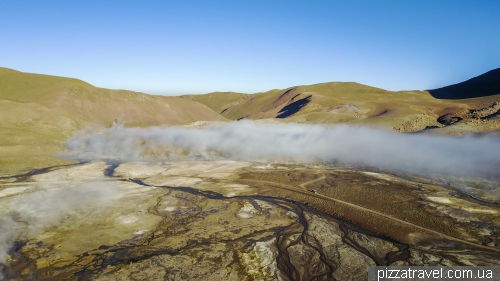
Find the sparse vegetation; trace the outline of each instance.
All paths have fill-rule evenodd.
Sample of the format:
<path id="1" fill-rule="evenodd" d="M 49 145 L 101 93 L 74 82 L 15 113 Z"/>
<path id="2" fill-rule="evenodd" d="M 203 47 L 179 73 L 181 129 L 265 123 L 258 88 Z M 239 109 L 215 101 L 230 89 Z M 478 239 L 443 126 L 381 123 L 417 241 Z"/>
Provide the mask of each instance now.
<path id="1" fill-rule="evenodd" d="M 122 123 L 128 126 L 146 126 L 181 125 L 199 121 L 222 121 L 227 120 L 206 106 L 196 102 L 178 97 L 154 96 L 136 92 L 120 90 L 111 90 L 99 88 L 77 79 L 19 72 L 4 68 L 0 68 L 0 136 L 0 169 L 4 174 L 12 174 L 24 170 L 71 162 L 68 160 L 57 158 L 56 155 L 65 151 L 63 144 L 68 138 L 78 130 L 101 126 L 108 127 L 114 122 Z"/>

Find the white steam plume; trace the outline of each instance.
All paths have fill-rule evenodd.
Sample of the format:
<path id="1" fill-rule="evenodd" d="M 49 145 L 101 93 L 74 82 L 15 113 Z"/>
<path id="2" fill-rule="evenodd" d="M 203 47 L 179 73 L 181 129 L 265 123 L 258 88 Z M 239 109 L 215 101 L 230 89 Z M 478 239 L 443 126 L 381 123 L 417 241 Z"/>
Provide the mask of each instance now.
<path id="1" fill-rule="evenodd" d="M 70 215 L 82 214 L 87 213 L 94 208 L 105 205 L 120 197 L 123 192 L 117 185 L 109 182 L 93 181 L 93 182 L 78 184 L 70 184 L 69 182 L 62 184 L 40 184 L 34 192 L 1 198 L 0 203 L 2 207 L 0 211 L 0 281 L 5 279 L 1 272 L 7 259 L 9 250 L 15 240 L 22 239 L 35 234 L 52 224 L 56 224 Z"/>
<path id="2" fill-rule="evenodd" d="M 446 174 L 460 176 L 492 177 L 499 178 L 500 156 L 500 139 L 488 135 L 481 137 L 469 135 L 461 137 L 414 134 L 402 134 L 375 128 L 350 126 L 346 125 L 332 126 L 297 124 L 256 124 L 252 122 L 234 122 L 225 124 L 199 128 L 169 127 L 127 128 L 115 126 L 102 133 L 80 133 L 71 138 L 65 145 L 74 152 L 71 157 L 82 159 L 113 159 L 121 161 L 156 159 L 175 159 L 179 158 L 216 159 L 222 158 L 251 161 L 255 160 L 286 159 L 306 162 L 319 161 L 334 162 L 342 164 L 367 166 L 376 168 L 418 173 Z"/>

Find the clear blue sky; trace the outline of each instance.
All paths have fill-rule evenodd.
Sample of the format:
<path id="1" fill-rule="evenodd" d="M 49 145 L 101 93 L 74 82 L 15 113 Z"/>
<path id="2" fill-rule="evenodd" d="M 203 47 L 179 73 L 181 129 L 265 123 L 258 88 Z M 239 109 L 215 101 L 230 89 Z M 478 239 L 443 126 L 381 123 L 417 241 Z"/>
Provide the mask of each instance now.
<path id="1" fill-rule="evenodd" d="M 280 1 L 276 0 L 184 1 L 26 1 L 0 0 L 0 66 L 22 71 L 79 78 L 98 87 L 128 89 L 149 93 L 169 95 L 218 91 L 235 91 L 251 93 L 290 86 L 333 81 L 353 81 L 390 90 L 421 89 L 435 88 L 462 81 L 500 66 L 500 0 L 440 1 L 369 0 L 365 1 Z"/>

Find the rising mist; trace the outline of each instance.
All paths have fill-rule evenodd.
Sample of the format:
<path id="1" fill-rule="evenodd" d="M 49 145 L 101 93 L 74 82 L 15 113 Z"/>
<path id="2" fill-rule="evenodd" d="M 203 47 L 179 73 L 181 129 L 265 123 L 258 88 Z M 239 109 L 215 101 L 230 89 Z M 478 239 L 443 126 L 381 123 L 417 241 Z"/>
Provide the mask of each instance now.
<path id="1" fill-rule="evenodd" d="M 403 134 L 376 128 L 345 125 L 330 126 L 299 124 L 259 124 L 245 121 L 196 128 L 172 127 L 128 128 L 117 125 L 103 132 L 81 132 L 72 137 L 65 145 L 74 152 L 69 157 L 88 160 L 105 159 L 119 161 L 148 160 L 185 160 L 189 159 L 204 160 L 231 159 L 236 160 L 255 161 L 282 160 L 304 162 L 331 162 L 339 164 L 365 166 L 379 169 L 429 174 L 444 174 L 458 176 L 490 177 L 499 178 L 497 168 L 500 164 L 500 139 L 492 136 L 443 136 L 416 134 Z"/>

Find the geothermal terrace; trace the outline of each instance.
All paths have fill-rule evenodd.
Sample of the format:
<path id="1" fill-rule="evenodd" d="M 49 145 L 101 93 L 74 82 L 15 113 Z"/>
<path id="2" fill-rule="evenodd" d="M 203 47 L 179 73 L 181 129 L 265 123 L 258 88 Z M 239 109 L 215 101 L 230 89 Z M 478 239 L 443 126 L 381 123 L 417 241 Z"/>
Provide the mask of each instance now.
<path id="1" fill-rule="evenodd" d="M 313 279 L 365 280 L 368 265 L 500 265 L 499 235 L 495 232 L 500 223 L 499 217 L 498 194 L 478 189 L 464 189 L 450 178 L 445 183 L 442 179 L 397 173 L 384 173 L 372 169 L 320 164 L 266 163 L 224 160 L 220 161 L 136 161 L 116 163 L 97 161 L 48 168 L 21 175 L 0 178 L 0 194 L 2 225 L 1 245 L 2 271 L 5 278 L 20 276 L 25 279 L 51 280 L 56 279 L 127 280 L 167 279 L 211 280 L 250 278 L 258 279 L 307 280 Z M 497 186 L 496 182 L 476 180 L 476 186 Z"/>

